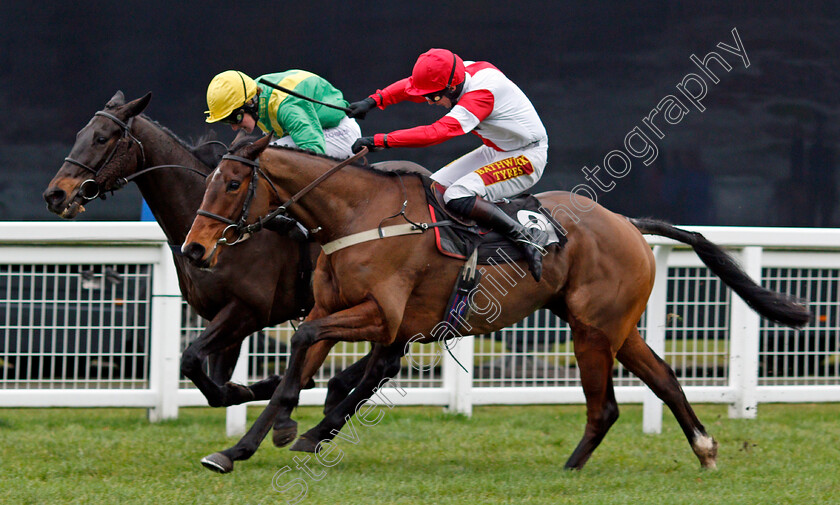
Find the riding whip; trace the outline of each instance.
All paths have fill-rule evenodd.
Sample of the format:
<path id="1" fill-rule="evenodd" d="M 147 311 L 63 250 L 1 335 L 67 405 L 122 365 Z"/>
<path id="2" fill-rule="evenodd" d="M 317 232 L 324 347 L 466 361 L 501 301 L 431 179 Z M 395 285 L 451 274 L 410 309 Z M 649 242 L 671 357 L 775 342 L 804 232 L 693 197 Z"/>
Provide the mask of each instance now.
<path id="1" fill-rule="evenodd" d="M 270 82 L 261 77 L 258 82 L 284 92 L 290 95 L 315 103 L 328 107 L 342 111 L 348 114 L 352 111 L 349 108 L 336 105 L 317 100 L 284 87 Z"/>

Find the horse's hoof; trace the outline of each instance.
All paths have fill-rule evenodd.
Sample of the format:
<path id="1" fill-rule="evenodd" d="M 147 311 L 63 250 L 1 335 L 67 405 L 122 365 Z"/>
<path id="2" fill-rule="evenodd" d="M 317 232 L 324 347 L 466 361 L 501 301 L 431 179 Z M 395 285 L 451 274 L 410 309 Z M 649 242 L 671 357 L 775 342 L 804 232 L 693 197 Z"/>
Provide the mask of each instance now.
<path id="1" fill-rule="evenodd" d="M 718 442 L 708 435 L 700 435 L 692 443 L 692 447 L 701 464 L 701 468 L 709 470 L 716 470 L 717 468 L 716 464 L 718 449 Z"/>
<path id="2" fill-rule="evenodd" d="M 297 436 L 297 422 L 289 419 L 279 424 L 275 424 L 273 431 L 273 442 L 276 447 L 284 447 L 293 441 Z"/>
<path id="3" fill-rule="evenodd" d="M 305 434 L 296 440 L 294 444 L 290 448 L 291 451 L 303 452 L 312 453 L 316 453 L 318 442 L 314 441 Z"/>
<path id="4" fill-rule="evenodd" d="M 212 471 L 223 474 L 231 472 L 233 469 L 233 461 L 224 454 L 217 452 L 201 459 L 201 464 L 206 468 Z"/>

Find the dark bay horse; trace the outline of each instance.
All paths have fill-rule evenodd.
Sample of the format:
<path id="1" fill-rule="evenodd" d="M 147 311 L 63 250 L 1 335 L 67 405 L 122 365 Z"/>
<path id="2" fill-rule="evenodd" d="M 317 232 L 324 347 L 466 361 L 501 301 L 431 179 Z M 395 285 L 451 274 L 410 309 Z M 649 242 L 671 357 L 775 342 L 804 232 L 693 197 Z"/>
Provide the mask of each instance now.
<path id="1" fill-rule="evenodd" d="M 561 248 L 551 247 L 544 259 L 542 280 L 537 284 L 520 264 L 510 263 L 488 266 L 481 281 L 486 299 L 492 292 L 500 307 L 496 312 L 474 310 L 463 326 L 475 335 L 507 327 L 539 308 L 546 307 L 569 323 L 586 402 L 587 420 L 582 438 L 568 460 L 565 468 L 581 469 L 619 415 L 611 378 L 615 358 L 642 380 L 670 407 L 703 468 L 716 467 L 717 444 L 694 414 L 671 368 L 649 348 L 636 329 L 654 283 L 654 257 L 642 233 L 662 235 L 691 245 L 707 266 L 763 316 L 787 325 L 801 326 L 811 319 L 806 307 L 755 284 L 725 252 L 696 233 L 686 232 L 659 221 L 630 219 L 569 193 L 556 191 L 536 195 L 557 220 L 569 241 Z M 375 344 L 360 383 L 315 427 L 300 437 L 291 449 L 313 452 L 320 441 L 331 439 L 385 378 L 395 376 L 409 341 L 427 342 L 460 335 L 455 328 L 442 327 L 446 303 L 462 262 L 438 254 L 431 231 L 359 242 L 319 257 L 314 277 L 315 306 L 291 340 L 290 360 L 282 382 L 255 424 L 235 446 L 203 458 L 202 463 L 213 471 L 231 472 L 234 461 L 250 458 L 273 425 L 275 446 L 290 444 L 297 432 L 291 414 L 298 401 L 300 389 L 317 369 L 331 346 L 338 341 L 368 341 Z M 297 200 L 297 193 L 327 171 L 336 161 L 298 151 L 268 147 L 269 137 L 232 149 L 209 178 L 200 214 L 192 225 L 183 250 L 197 261 L 213 265 L 217 258 L 209 253 L 227 225 L 208 214 L 235 221 L 248 205 L 252 222 L 295 195 L 289 213 L 316 232 L 313 237 L 329 251 L 343 238 L 362 232 L 398 224 L 431 222 L 420 178 L 414 175 L 386 174 L 364 166 L 347 166 Z M 577 219 L 559 209 L 574 209 L 576 204 L 590 210 L 576 213 Z M 258 178 L 253 200 L 246 188 Z"/>
<path id="2" fill-rule="evenodd" d="M 313 303 L 308 271 L 319 253 L 317 244 L 301 244 L 283 235 L 269 232 L 256 235 L 252 239 L 225 250 L 216 268 L 212 271 L 198 267 L 178 253 L 174 257 L 180 288 L 184 297 L 197 313 L 210 322 L 205 330 L 183 353 L 181 367 L 183 374 L 195 383 L 212 406 L 229 406 L 252 400 L 269 399 L 280 379 L 274 376 L 247 387 L 229 382 L 243 339 L 255 331 L 296 318 L 309 310 Z M 190 147 L 170 132 L 141 113 L 149 103 L 151 94 L 126 103 L 122 92 L 117 92 L 77 135 L 75 145 L 44 193 L 49 210 L 65 218 L 73 218 L 101 191 L 118 190 L 132 176 L 170 243 L 179 249 L 185 238 L 204 193 L 205 177 L 215 162 L 209 166 L 196 157 Z M 210 355 L 212 379 L 204 373 L 202 363 Z M 165 167 L 142 172 L 161 165 Z"/>

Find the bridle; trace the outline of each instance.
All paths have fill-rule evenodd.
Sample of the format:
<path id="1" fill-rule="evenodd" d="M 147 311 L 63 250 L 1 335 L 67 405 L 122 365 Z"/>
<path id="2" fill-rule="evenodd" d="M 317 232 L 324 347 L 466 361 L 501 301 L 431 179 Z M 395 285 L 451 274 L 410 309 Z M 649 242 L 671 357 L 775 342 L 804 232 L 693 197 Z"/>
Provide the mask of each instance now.
<path id="1" fill-rule="evenodd" d="M 251 232 L 257 230 L 262 227 L 262 222 L 258 221 L 259 226 L 253 229 L 254 225 L 248 225 L 246 221 L 248 217 L 251 204 L 255 195 L 259 176 L 262 175 L 279 198 L 279 192 L 271 181 L 262 171 L 257 160 L 252 160 L 228 153 L 222 156 L 222 160 L 230 160 L 242 163 L 251 167 L 252 171 L 246 196 L 239 219 L 236 221 L 214 213 L 201 209 L 197 210 L 197 215 L 204 216 L 221 222 L 228 225 L 223 231 L 218 243 L 228 245 L 232 245 L 246 240 Z M 236 233 L 235 238 L 231 240 L 226 239 L 230 230 Z"/>
<path id="2" fill-rule="evenodd" d="M 122 131 L 122 136 L 113 147 L 108 155 L 96 169 L 84 163 L 69 157 L 65 157 L 65 161 L 82 168 L 92 173 L 93 177 L 82 182 L 79 188 L 79 192 L 82 197 L 87 200 L 92 200 L 100 196 L 100 188 L 95 179 L 99 174 L 108 164 L 115 154 L 118 148 L 123 141 L 129 142 L 129 150 L 131 146 L 130 142 L 136 143 L 139 148 L 143 167 L 146 161 L 145 152 L 142 143 L 131 133 L 131 126 L 135 117 L 130 118 L 127 123 L 107 112 L 103 111 L 97 111 L 93 116 L 100 116 L 110 119 L 120 127 Z M 84 188 L 92 186 L 94 191 L 92 193 Z"/>
<path id="3" fill-rule="evenodd" d="M 139 167 L 144 167 L 146 163 L 145 151 L 142 142 L 131 132 L 131 127 L 136 116 L 132 116 L 126 123 L 112 114 L 104 111 L 98 111 L 93 115 L 107 118 L 116 123 L 122 129 L 122 135 L 103 162 L 99 164 L 98 169 L 66 156 L 65 161 L 82 168 L 92 173 L 93 177 L 82 182 L 78 189 L 81 197 L 88 201 L 92 200 L 98 197 L 104 198 L 99 184 L 96 180 L 99 174 L 111 161 L 120 145 L 123 141 L 136 143 L 140 150 L 141 163 Z M 197 169 L 183 165 L 170 164 L 166 165 L 158 165 L 145 168 L 125 177 L 116 178 L 115 187 L 110 190 L 112 192 L 123 187 L 132 180 L 151 171 L 163 168 L 178 168 L 188 170 L 206 178 L 207 174 Z M 200 145 L 216 143 L 227 149 L 226 145 L 220 141 L 212 140 Z M 127 146 L 130 150 L 131 144 Z M 91 190 L 85 188 L 93 188 Z"/>
<path id="4" fill-rule="evenodd" d="M 279 191 L 271 180 L 260 168 L 258 159 L 252 160 L 228 153 L 222 156 L 222 160 L 236 161 L 251 167 L 252 172 L 248 190 L 239 219 L 235 220 L 201 209 L 197 210 L 198 215 L 216 220 L 228 225 L 223 231 L 221 237 L 216 243 L 224 245 L 233 245 L 248 239 L 254 233 L 260 230 L 270 221 L 279 215 L 287 213 L 289 207 L 293 205 L 308 192 L 342 168 L 360 159 L 369 151 L 364 146 L 357 154 L 342 161 L 314 180 L 308 185 L 289 198 L 286 202 L 268 214 L 259 218 L 256 222 L 248 225 L 247 221 L 249 212 L 255 193 L 260 174 L 268 183 L 279 200 L 280 198 Z M 227 238 L 229 231 L 236 233 L 232 241 Z"/>

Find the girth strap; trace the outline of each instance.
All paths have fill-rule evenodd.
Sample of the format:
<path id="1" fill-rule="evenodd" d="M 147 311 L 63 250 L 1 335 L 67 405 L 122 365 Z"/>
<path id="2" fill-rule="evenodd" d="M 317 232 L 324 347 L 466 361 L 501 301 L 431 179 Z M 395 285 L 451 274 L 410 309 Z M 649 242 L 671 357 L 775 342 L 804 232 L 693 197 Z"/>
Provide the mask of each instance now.
<path id="1" fill-rule="evenodd" d="M 299 243 L 299 256 L 297 276 L 295 280 L 295 300 L 297 309 L 299 312 L 300 317 L 305 317 L 308 313 L 311 307 L 309 303 L 311 288 L 311 282 L 313 267 L 309 249 L 311 241 L 303 241 Z"/>
<path id="2" fill-rule="evenodd" d="M 419 227 L 413 224 L 401 224 L 378 228 L 369 230 L 349 235 L 322 245 L 323 252 L 328 255 L 347 247 L 373 240 L 404 235 L 423 233 L 428 228 Z"/>

